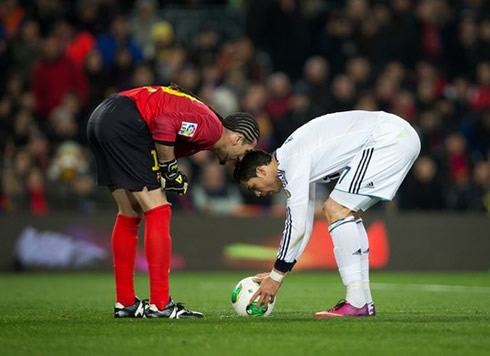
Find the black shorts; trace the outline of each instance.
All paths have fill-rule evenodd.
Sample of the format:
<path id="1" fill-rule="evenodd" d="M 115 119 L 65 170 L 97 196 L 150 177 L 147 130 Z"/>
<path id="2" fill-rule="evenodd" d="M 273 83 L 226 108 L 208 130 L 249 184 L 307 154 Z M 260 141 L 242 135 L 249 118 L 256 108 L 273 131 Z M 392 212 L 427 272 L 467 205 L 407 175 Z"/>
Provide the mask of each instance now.
<path id="1" fill-rule="evenodd" d="M 135 104 L 131 99 L 123 96 L 113 95 L 102 102 L 92 113 L 88 122 L 87 132 L 89 145 L 95 158 L 97 174 L 97 185 L 108 186 L 136 191 L 141 191 L 145 186 L 150 190 L 159 188 L 160 184 L 157 179 L 157 174 L 159 170 L 157 156 L 154 143 L 146 123 L 139 113 Z"/>

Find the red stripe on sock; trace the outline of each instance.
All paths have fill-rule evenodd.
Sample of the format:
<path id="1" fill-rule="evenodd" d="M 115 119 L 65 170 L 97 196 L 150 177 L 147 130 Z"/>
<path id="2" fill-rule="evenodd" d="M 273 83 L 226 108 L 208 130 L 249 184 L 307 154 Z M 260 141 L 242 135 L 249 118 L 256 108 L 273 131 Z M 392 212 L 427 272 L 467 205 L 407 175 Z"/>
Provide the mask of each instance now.
<path id="1" fill-rule="evenodd" d="M 171 209 L 169 203 L 146 211 L 145 214 L 145 253 L 148 264 L 150 284 L 150 303 L 155 304 L 158 309 L 163 309 L 169 301 L 169 274 L 171 254 L 171 244 L 170 229 Z"/>
<path id="2" fill-rule="evenodd" d="M 118 214 L 116 218 L 112 234 L 112 240 L 113 264 L 116 288 L 116 301 L 125 306 L 131 305 L 135 302 L 134 281 L 134 270 L 136 254 L 137 250 L 138 238 L 137 234 L 141 219 L 140 217 L 130 217 Z"/>

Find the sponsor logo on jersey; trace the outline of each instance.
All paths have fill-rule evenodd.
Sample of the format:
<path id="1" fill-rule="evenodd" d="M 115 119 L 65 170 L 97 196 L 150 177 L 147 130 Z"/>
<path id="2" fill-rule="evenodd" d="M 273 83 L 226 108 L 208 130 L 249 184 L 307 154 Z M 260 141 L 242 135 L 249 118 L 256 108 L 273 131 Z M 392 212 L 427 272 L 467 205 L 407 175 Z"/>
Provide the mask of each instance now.
<path id="1" fill-rule="evenodd" d="M 198 125 L 196 123 L 182 122 L 181 128 L 180 129 L 178 133 L 180 135 L 188 137 L 192 137 L 195 133 Z"/>

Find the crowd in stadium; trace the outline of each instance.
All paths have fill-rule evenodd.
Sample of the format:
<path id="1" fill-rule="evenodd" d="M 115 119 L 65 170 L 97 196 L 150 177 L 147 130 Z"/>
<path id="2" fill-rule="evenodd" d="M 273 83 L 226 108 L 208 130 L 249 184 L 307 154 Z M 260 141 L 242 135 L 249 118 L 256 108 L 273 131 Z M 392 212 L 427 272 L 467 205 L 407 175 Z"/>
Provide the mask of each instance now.
<path id="1" fill-rule="evenodd" d="M 280 145 L 294 129 L 317 116 L 332 112 L 355 109 L 387 111 L 403 117 L 417 129 L 422 141 L 422 152 L 390 208 L 400 210 L 490 211 L 490 2 L 483 0 L 355 0 L 333 1 L 307 0 L 180 1 L 52 0 L 3 0 L 0 4 L 0 142 L 1 161 L 0 212 L 29 212 L 40 215 L 61 209 L 89 213 L 112 206 L 110 192 L 95 186 L 92 157 L 86 142 L 86 123 L 91 112 L 107 95 L 133 87 L 176 83 L 192 91 L 219 112 L 246 111 L 256 116 L 261 128 L 260 148 L 270 152 Z M 190 178 L 191 190 L 185 197 L 171 197 L 175 209 L 187 212 L 201 212 L 221 214 L 274 211 L 277 202 L 270 198 L 258 200 L 232 183 L 230 172 L 233 167 L 222 168 L 208 151 L 178 161 Z"/>

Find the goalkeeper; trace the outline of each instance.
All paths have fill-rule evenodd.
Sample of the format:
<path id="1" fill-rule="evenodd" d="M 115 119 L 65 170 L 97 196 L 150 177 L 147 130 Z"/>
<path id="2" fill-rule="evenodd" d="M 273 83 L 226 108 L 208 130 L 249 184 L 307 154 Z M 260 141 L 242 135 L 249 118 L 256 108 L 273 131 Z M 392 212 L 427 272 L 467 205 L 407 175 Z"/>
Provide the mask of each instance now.
<path id="1" fill-rule="evenodd" d="M 169 295 L 169 272 L 171 253 L 171 238 L 169 232 L 171 209 L 166 197 L 167 191 L 182 195 L 186 193 L 188 184 L 187 177 L 178 169 L 177 158 L 191 155 L 202 150 L 212 150 L 218 157 L 221 164 L 241 157 L 245 152 L 254 148 L 259 137 L 259 129 L 254 117 L 247 113 L 235 113 L 222 118 L 193 94 L 175 85 L 142 87 L 118 93 L 104 100 L 93 112 L 89 120 L 87 132 L 90 147 L 94 155 L 97 171 L 97 184 L 109 187 L 118 207 L 118 211 L 112 234 L 112 246 L 116 291 L 115 317 L 139 317 L 188 318 L 202 317 L 201 313 L 186 309 L 181 305 L 173 302 Z M 150 300 L 148 304 L 136 298 L 134 288 L 134 269 L 138 238 L 137 234 L 143 214 L 145 218 L 144 247 L 149 270 L 150 290 Z"/>

